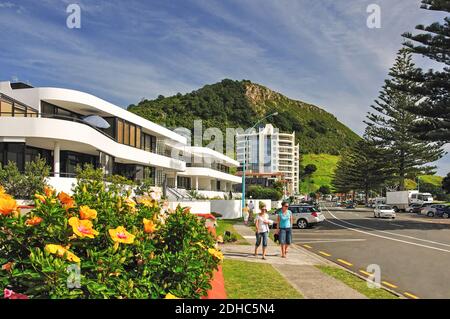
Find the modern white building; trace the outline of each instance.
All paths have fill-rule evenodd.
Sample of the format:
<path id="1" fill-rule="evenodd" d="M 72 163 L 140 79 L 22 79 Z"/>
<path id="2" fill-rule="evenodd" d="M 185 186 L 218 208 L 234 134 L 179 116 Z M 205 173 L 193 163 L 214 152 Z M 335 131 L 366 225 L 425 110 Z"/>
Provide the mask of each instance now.
<path id="1" fill-rule="evenodd" d="M 74 181 L 76 165 L 90 163 L 104 170 L 105 175 L 118 174 L 134 180 L 142 180 L 148 177 L 152 178 L 156 186 L 167 186 L 168 191 L 175 197 L 188 197 L 186 190 L 196 190 L 208 197 L 221 197 L 232 190 L 233 185 L 241 182 L 240 178 L 229 172 L 239 166 L 238 162 L 210 149 L 201 147 L 197 148 L 187 145 L 186 138 L 162 126 L 147 120 L 120 107 L 87 93 L 63 88 L 35 88 L 23 83 L 0 82 L 0 162 L 4 165 L 10 161 L 16 162 L 19 169 L 23 169 L 26 161 L 31 161 L 39 155 L 52 167 L 51 184 L 58 189 L 65 190 L 69 189 Z M 193 164 L 184 159 L 193 157 L 198 158 Z"/>
<path id="2" fill-rule="evenodd" d="M 295 133 L 281 133 L 270 124 L 268 124 L 264 127 L 260 127 L 254 132 L 241 134 L 237 135 L 237 161 L 242 165 L 244 161 L 244 155 L 246 162 L 246 174 L 251 177 L 272 177 L 285 182 L 287 187 L 287 195 L 294 195 L 298 193 L 299 185 L 299 145 L 295 143 Z"/>

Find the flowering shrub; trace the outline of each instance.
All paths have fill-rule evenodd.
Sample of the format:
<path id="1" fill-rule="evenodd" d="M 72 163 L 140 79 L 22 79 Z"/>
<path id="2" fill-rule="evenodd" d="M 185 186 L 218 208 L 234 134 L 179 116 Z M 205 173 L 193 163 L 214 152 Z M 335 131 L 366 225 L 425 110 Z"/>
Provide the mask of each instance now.
<path id="1" fill-rule="evenodd" d="M 28 215 L 20 214 L 14 199 L 0 190 L 0 285 L 0 289 L 5 291 L 4 297 L 55 298 L 167 298 L 198 298 L 206 294 L 213 273 L 224 256 L 216 249 L 215 239 L 206 229 L 203 221 L 180 206 L 174 211 L 167 208 L 167 203 L 160 202 L 160 195 L 153 193 L 134 200 L 119 187 L 109 186 L 98 180 L 79 179 L 73 197 L 46 187 L 43 194 L 36 194 L 36 208 Z"/>

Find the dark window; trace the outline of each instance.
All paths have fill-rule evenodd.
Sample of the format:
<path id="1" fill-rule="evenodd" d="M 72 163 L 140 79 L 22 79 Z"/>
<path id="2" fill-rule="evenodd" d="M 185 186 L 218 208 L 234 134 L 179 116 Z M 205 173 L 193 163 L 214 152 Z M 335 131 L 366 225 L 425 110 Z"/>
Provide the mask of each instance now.
<path id="1" fill-rule="evenodd" d="M 1 152 L 0 154 L 0 158 L 2 165 L 7 165 L 10 161 L 16 163 L 17 166 L 20 171 L 24 171 L 25 155 L 25 144 L 23 143 L 0 143 L 0 148 Z"/>
<path id="2" fill-rule="evenodd" d="M 87 154 L 78 153 L 70 151 L 61 151 L 61 176 L 74 176 L 76 172 L 76 168 L 78 165 L 82 166 L 85 164 L 91 164 L 95 167 L 97 167 L 98 161 L 98 156 L 95 156 Z"/>

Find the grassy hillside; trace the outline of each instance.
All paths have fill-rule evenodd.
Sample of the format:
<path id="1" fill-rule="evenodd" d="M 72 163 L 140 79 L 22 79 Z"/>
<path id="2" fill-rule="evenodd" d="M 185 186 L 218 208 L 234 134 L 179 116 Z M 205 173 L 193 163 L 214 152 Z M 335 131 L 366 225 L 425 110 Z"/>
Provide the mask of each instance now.
<path id="1" fill-rule="evenodd" d="M 318 190 L 321 186 L 325 185 L 331 187 L 331 183 L 334 172 L 338 162 L 340 158 L 340 156 L 331 155 L 327 154 L 307 154 L 303 156 L 302 166 L 305 166 L 309 164 L 313 164 L 317 166 L 317 171 L 309 178 L 308 178 L 300 184 L 302 194 L 303 193 L 309 193 Z"/>
<path id="2" fill-rule="evenodd" d="M 170 97 L 161 96 L 153 100 L 144 100 L 136 105 L 129 105 L 128 110 L 141 116 L 170 128 L 183 127 L 192 130 L 194 125 L 194 120 L 202 120 L 204 129 L 213 127 L 218 128 L 225 134 L 226 128 L 240 128 L 247 129 L 253 126 L 255 122 L 267 115 L 277 111 L 279 116 L 267 119 L 282 132 L 295 132 L 302 153 L 325 153 L 338 155 L 346 148 L 358 140 L 359 136 L 337 120 L 335 116 L 316 106 L 288 98 L 263 86 L 245 80 L 241 81 L 235 81 L 226 79 L 218 83 L 204 86 L 200 89 L 184 95 L 180 94 Z"/>

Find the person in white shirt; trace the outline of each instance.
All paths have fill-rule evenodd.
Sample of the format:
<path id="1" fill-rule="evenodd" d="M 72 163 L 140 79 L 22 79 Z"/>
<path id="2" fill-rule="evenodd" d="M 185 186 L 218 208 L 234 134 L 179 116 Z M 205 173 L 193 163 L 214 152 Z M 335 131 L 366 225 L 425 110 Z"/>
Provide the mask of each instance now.
<path id="1" fill-rule="evenodd" d="M 265 259 L 268 242 L 269 226 L 270 222 L 266 207 L 262 206 L 260 210 L 260 213 L 256 216 L 255 220 L 256 232 L 256 236 L 255 253 L 254 251 L 255 258 L 258 254 L 257 253 L 258 249 L 261 244 L 261 240 L 263 245 L 262 250 L 262 259 L 266 260 Z"/>

